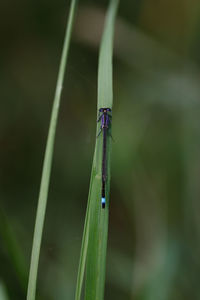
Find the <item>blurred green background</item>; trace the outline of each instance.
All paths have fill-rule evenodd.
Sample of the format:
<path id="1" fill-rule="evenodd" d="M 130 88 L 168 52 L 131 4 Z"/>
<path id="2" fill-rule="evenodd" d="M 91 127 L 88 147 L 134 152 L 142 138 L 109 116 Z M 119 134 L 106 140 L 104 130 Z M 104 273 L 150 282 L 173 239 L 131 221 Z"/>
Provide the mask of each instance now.
<path id="1" fill-rule="evenodd" d="M 200 299 L 199 281 L 200 273 L 200 122 L 200 3 L 196 0 L 129 0 L 121 2 L 117 19 L 114 55 L 114 87 L 113 132 L 111 197 L 105 299 L 164 300 Z M 0 77 L 1 102 L 0 117 L 0 155 L 1 159 L 0 176 L 0 299 L 25 300 L 28 272 L 42 165 L 51 110 L 70 1 L 15 1 L 3 0 L 0 4 L 0 26 L 1 36 Z M 107 1 L 83 1 L 79 5 L 72 40 L 61 104 L 45 225 L 39 268 L 38 289 L 38 299 L 50 300 L 74 299 L 76 280 L 89 184 L 91 166 L 95 140 L 98 49 Z"/>

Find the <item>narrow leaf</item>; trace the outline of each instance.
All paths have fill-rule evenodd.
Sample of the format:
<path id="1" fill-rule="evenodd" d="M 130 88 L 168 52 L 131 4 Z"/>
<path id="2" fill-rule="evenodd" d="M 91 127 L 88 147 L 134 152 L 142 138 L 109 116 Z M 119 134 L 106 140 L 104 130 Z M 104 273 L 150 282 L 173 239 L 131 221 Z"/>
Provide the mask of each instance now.
<path id="1" fill-rule="evenodd" d="M 54 145 L 56 128 L 59 109 L 60 103 L 61 93 L 63 85 L 66 63 L 67 63 L 68 53 L 70 43 L 72 28 L 74 17 L 76 4 L 77 0 L 72 0 L 71 3 L 68 21 L 66 31 L 63 49 L 60 64 L 57 82 L 55 94 L 52 111 L 49 129 L 46 148 L 43 166 L 41 183 L 40 188 L 38 204 L 33 241 L 30 269 L 27 296 L 27 300 L 34 300 L 36 292 L 36 285 L 39 259 L 41 244 L 44 222 L 45 216 L 49 185 Z"/>
<path id="2" fill-rule="evenodd" d="M 85 266 L 86 264 L 86 276 L 85 299 L 88 300 L 102 300 L 104 295 L 105 276 L 106 266 L 106 253 L 107 243 L 108 221 L 109 195 L 110 177 L 110 160 L 111 144 L 110 137 L 108 137 L 107 146 L 107 182 L 106 195 L 107 203 L 105 209 L 102 209 L 101 204 L 101 187 L 102 157 L 102 136 L 99 136 L 96 140 L 92 169 L 87 211 L 84 229 L 80 259 L 76 293 L 76 300 L 80 300 Z M 104 107 L 112 108 L 113 95 L 112 88 L 112 60 L 113 46 L 114 24 L 116 14 L 119 1 L 117 0 L 111 0 L 106 19 L 105 26 L 100 49 L 98 75 L 98 109 Z M 98 134 L 100 125 L 97 123 L 97 132 Z"/>

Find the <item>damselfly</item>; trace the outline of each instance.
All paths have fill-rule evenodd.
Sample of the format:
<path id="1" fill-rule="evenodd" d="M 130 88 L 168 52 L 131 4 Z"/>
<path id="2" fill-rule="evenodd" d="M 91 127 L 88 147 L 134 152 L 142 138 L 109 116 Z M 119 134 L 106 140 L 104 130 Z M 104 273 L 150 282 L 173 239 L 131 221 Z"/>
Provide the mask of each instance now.
<path id="1" fill-rule="evenodd" d="M 97 137 L 99 136 L 102 131 L 103 131 L 103 142 L 102 161 L 102 181 L 101 202 L 102 208 L 105 208 L 106 200 L 106 188 L 107 170 L 107 138 L 108 132 L 111 124 L 111 120 L 112 116 L 108 113 L 111 113 L 111 109 L 109 108 L 100 108 L 99 111 L 99 117 L 97 121 L 98 122 L 102 121 L 101 122 L 100 131 Z"/>

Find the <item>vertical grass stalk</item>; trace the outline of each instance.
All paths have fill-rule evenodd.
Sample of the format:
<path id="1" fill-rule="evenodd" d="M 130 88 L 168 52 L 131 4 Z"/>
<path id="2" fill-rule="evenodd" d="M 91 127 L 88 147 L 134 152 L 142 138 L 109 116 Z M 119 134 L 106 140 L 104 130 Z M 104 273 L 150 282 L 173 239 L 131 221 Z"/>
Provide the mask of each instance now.
<path id="1" fill-rule="evenodd" d="M 67 24 L 65 38 L 61 58 L 58 75 L 55 94 L 53 104 L 49 129 L 45 154 L 43 166 L 41 182 L 38 203 L 36 218 L 34 233 L 32 251 L 30 268 L 28 285 L 27 296 L 27 300 L 33 300 L 35 299 L 38 268 L 39 259 L 41 244 L 44 223 L 48 193 L 49 188 L 49 184 L 52 162 L 53 153 L 57 121 L 60 103 L 61 94 L 62 90 L 65 71 L 68 55 L 71 36 L 72 28 L 77 0 L 72 0 L 71 3 L 68 21 Z"/>
<path id="2" fill-rule="evenodd" d="M 102 210 L 101 203 L 101 185 L 102 151 L 102 135 L 100 135 L 96 142 L 93 161 L 88 201 L 81 251 L 79 266 L 75 299 L 80 300 L 84 273 L 86 267 L 85 298 L 87 300 L 103 300 L 104 294 L 106 263 L 107 236 L 108 228 L 109 191 L 110 181 L 110 162 L 111 144 L 110 137 L 108 137 L 107 146 L 107 182 L 106 197 L 107 201 L 106 208 Z M 106 17 L 103 35 L 100 48 L 98 72 L 98 101 L 97 105 L 98 109 L 104 107 L 108 107 L 112 109 L 113 98 L 112 75 L 112 63 L 113 45 L 114 27 L 116 14 L 119 2 L 118 0 L 111 0 Z M 99 124 L 97 124 L 97 134 L 99 130 Z"/>

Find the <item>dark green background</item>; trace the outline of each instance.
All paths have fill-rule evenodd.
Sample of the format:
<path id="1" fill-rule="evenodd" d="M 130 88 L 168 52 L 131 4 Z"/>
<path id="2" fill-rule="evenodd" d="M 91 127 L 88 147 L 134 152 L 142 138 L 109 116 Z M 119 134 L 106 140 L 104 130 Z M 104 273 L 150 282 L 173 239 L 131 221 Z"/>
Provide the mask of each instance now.
<path id="1" fill-rule="evenodd" d="M 177 300 L 200 299 L 199 283 L 200 271 L 200 110 L 200 21 L 200 5 L 197 0 L 127 0 L 120 3 L 116 31 L 116 46 L 114 50 L 114 83 L 113 132 L 111 197 L 105 299 L 164 300 Z M 25 299 L 27 278 L 42 166 L 52 104 L 70 1 L 10 1 L 3 0 L 0 4 L 0 30 L 1 34 L 0 77 L 1 104 L 0 115 L 0 287 L 4 286 L 11 300 Z M 76 279 L 95 139 L 98 53 L 98 47 L 104 14 L 109 1 L 80 1 L 71 44 L 58 124 L 48 204 L 40 259 L 38 283 L 38 299 L 50 300 L 74 299 Z"/>

